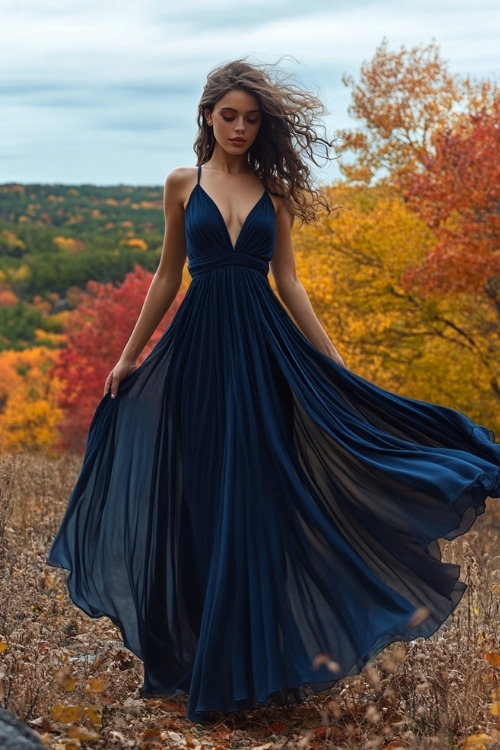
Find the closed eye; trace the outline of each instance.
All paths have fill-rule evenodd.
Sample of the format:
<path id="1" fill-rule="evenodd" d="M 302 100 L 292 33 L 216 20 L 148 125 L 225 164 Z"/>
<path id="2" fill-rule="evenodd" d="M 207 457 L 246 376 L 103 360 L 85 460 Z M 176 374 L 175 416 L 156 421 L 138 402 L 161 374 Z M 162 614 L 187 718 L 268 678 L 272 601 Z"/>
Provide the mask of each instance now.
<path id="1" fill-rule="evenodd" d="M 230 122 L 234 121 L 235 118 L 222 115 L 223 120 L 226 122 Z M 246 121 L 250 124 L 256 124 L 259 122 L 259 118 L 250 119 L 250 118 Z"/>

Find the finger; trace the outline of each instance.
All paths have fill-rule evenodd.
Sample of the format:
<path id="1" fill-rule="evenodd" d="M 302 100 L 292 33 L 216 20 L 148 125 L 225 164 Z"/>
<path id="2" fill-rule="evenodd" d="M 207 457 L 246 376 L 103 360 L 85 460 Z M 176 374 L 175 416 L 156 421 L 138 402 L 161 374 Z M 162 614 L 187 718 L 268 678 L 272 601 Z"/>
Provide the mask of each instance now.
<path id="1" fill-rule="evenodd" d="M 113 400 L 116 396 L 118 392 L 119 384 L 120 382 L 118 378 L 114 377 L 113 376 L 111 383 L 111 397 Z"/>
<path id="2" fill-rule="evenodd" d="M 112 378 L 112 373 L 110 373 L 106 379 L 103 394 L 104 396 L 109 392 L 111 388 Z"/>

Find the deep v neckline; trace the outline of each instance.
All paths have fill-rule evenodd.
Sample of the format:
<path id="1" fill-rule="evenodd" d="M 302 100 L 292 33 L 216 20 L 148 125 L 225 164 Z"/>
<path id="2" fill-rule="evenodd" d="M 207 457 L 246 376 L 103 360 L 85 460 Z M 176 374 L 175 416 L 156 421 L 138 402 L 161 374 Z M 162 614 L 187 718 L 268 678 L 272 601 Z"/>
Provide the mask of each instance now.
<path id="1" fill-rule="evenodd" d="M 266 189 L 262 194 L 250 210 L 242 223 L 234 244 L 229 233 L 229 230 L 219 207 L 215 201 L 198 181 L 194 189 L 199 188 L 214 206 L 224 228 L 227 240 L 233 252 L 235 252 L 242 233 L 250 217 L 267 194 Z"/>

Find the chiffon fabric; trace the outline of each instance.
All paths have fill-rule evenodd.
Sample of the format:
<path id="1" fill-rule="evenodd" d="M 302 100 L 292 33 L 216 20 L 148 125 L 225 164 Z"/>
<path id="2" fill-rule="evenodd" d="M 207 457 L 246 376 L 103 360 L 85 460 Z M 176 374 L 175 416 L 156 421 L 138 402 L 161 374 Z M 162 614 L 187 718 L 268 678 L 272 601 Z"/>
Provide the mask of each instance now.
<path id="1" fill-rule="evenodd" d="M 188 716 L 201 721 L 211 712 L 248 709 L 257 704 L 294 702 L 357 670 L 389 642 L 430 636 L 455 608 L 464 590 L 457 565 L 441 563 L 437 538 L 451 539 L 467 530 L 484 507 L 485 497 L 500 495 L 500 450 L 490 431 L 449 408 L 408 399 L 383 390 L 338 365 L 315 349 L 296 327 L 270 287 L 267 275 L 275 244 L 275 216 L 271 199 L 265 191 L 248 215 L 234 247 L 220 211 L 203 187 L 201 170 L 185 211 L 188 262 L 192 281 L 178 313 L 149 358 L 121 384 L 116 400 L 104 396 L 93 419 L 82 469 L 49 557 L 50 564 L 69 569 L 68 587 L 73 601 L 92 617 L 108 616 L 121 630 L 125 645 L 145 662 L 144 692 L 155 695 L 189 692 Z M 321 662 L 322 653 L 337 664 L 334 672 Z"/>

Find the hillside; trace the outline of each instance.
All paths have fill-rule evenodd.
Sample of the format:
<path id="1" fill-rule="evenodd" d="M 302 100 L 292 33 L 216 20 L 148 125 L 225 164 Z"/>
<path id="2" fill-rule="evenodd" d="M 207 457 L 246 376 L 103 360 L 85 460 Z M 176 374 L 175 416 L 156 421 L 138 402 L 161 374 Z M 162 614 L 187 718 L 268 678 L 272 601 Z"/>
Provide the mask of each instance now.
<path id="1" fill-rule="evenodd" d="M 61 327 L 56 315 L 74 305 L 76 291 L 85 287 L 87 281 L 118 282 L 137 265 L 153 271 L 158 264 L 163 234 L 162 187 L 36 185 L 3 184 L 0 188 L 0 349 L 12 348 L 21 349 L 34 344 L 36 330 L 58 332 Z"/>

